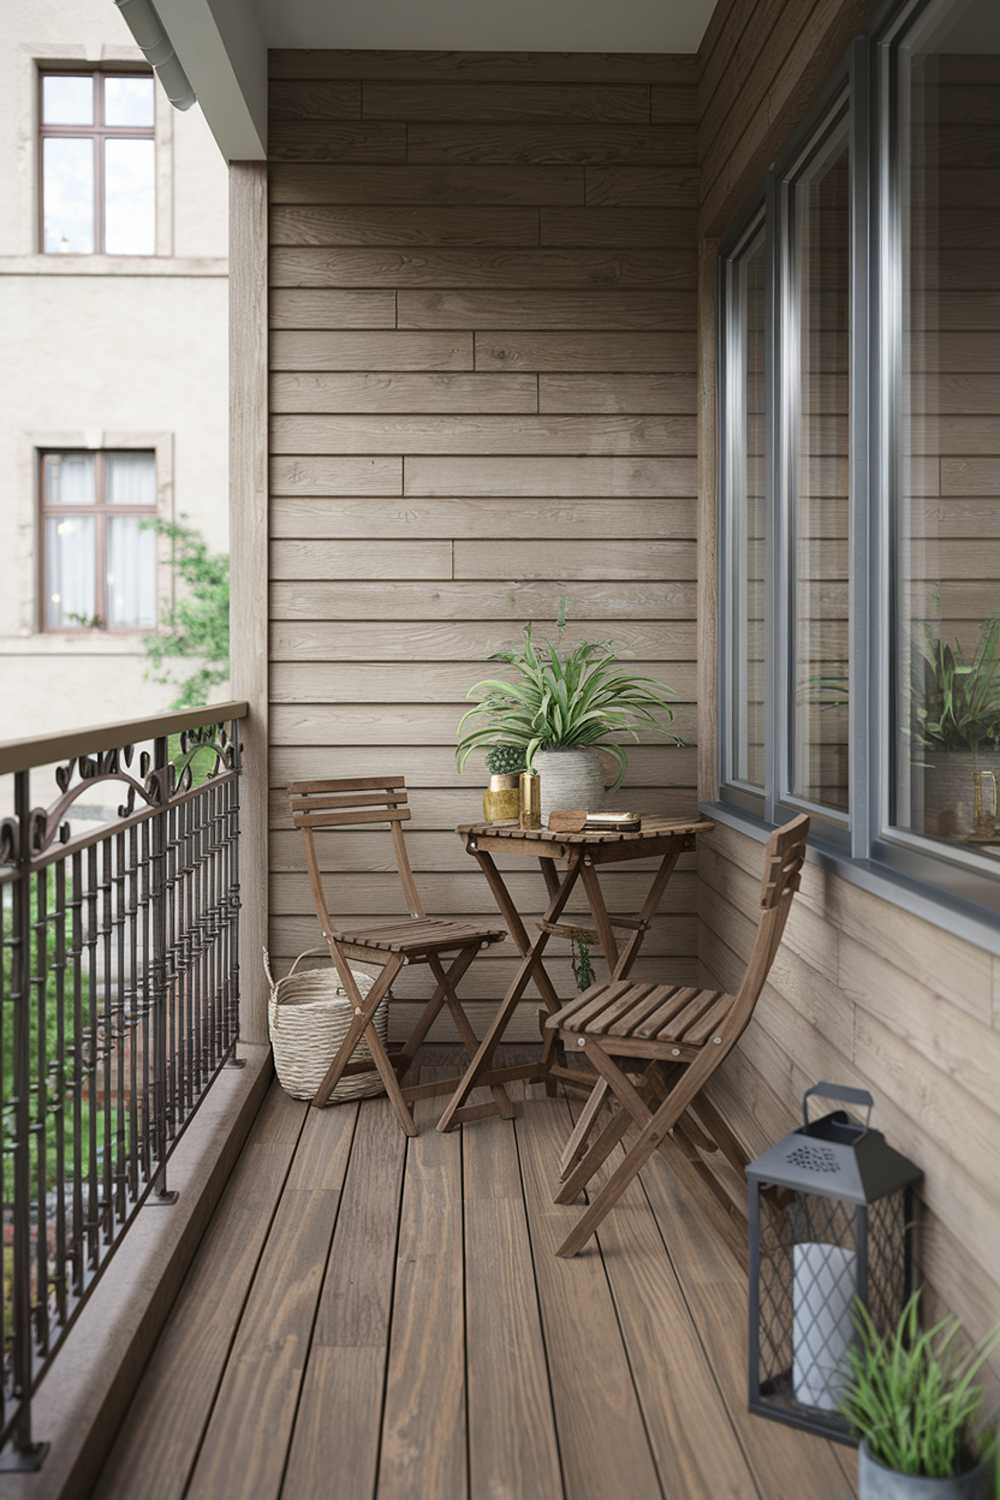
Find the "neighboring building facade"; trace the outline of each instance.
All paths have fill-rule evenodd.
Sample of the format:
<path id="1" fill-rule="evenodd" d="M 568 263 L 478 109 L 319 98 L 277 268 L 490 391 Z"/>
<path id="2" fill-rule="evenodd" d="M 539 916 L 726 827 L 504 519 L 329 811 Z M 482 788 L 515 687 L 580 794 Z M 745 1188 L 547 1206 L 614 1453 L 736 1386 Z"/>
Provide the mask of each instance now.
<path id="1" fill-rule="evenodd" d="M 105 0 L 6 0 L 0 60 L 0 350 L 0 704 L 0 739 L 158 711 L 174 692 L 148 679 L 142 639 L 155 625 L 174 589 L 169 545 L 142 524 L 151 517 L 186 521 L 219 550 L 227 543 L 227 171 L 197 106 L 184 115 L 171 108 L 114 7 Z"/>

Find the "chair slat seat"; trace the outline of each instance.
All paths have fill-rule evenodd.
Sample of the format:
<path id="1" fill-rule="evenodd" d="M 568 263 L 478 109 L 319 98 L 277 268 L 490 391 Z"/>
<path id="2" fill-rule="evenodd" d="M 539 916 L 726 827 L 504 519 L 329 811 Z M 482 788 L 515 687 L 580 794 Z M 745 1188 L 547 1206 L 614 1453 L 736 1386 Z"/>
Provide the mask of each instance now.
<path id="1" fill-rule="evenodd" d="M 287 789 L 292 823 L 302 832 L 307 874 L 320 927 L 354 1017 L 315 1094 L 313 1103 L 322 1108 L 334 1093 L 341 1078 L 353 1067 L 352 1054 L 364 1039 L 404 1132 L 413 1137 L 417 1132 L 411 1106 L 414 1099 L 428 1097 L 428 1091 L 452 1093 L 462 1079 L 437 1079 L 432 1083 L 403 1087 L 401 1081 L 442 1009 L 446 1007 L 470 1060 L 479 1046 L 476 1034 L 458 999 L 456 987 L 483 946 L 502 942 L 508 934 L 505 928 L 426 915 L 405 843 L 404 824 L 410 817 L 405 777 L 399 774 L 374 777 L 338 778 L 292 782 Z M 335 926 L 326 893 L 327 871 L 322 862 L 341 828 L 385 824 L 391 838 L 407 916 Z M 378 1005 L 390 997 L 392 984 L 406 965 L 427 965 L 435 985 L 400 1053 L 390 1059 L 373 1024 Z M 513 1118 L 513 1104 L 500 1081 L 489 1082 L 493 1103 L 488 1107 L 505 1118 Z M 379 972 L 365 998 L 361 995 L 350 960 L 379 967 Z"/>
<path id="2" fill-rule="evenodd" d="M 570 1203 L 614 1152 L 632 1124 L 638 1128 L 636 1136 L 557 1253 L 570 1256 L 581 1249 L 654 1151 L 661 1151 L 680 1180 L 709 1189 L 730 1217 L 735 1209 L 726 1185 L 702 1158 L 718 1152 L 739 1171 L 746 1165 L 743 1148 L 703 1091 L 749 1025 L 782 937 L 805 857 L 810 818 L 802 814 L 771 834 L 765 854 L 757 931 L 741 985 L 735 994 L 710 988 L 616 981 L 597 984 L 550 1016 L 545 1025 L 590 1062 L 598 1078 L 563 1155 L 557 1203 Z M 587 1147 L 586 1137 L 609 1088 L 620 1107 Z M 644 1064 L 635 1083 L 627 1072 L 630 1063 L 635 1078 L 637 1062 Z"/>
<path id="3" fill-rule="evenodd" d="M 444 918 L 423 917 L 403 922 L 360 928 L 332 928 L 329 935 L 336 941 L 380 951 L 408 955 L 427 952 L 441 952 L 503 941 L 507 933 L 502 929 L 457 922 Z"/>
<path id="4" fill-rule="evenodd" d="M 717 990 L 654 984 L 647 982 L 620 982 L 595 984 L 546 1021 L 547 1028 L 569 1033 L 612 1038 L 640 1037 L 644 1040 L 683 1043 L 685 1047 L 705 1046 L 735 1003 L 735 997 Z"/>

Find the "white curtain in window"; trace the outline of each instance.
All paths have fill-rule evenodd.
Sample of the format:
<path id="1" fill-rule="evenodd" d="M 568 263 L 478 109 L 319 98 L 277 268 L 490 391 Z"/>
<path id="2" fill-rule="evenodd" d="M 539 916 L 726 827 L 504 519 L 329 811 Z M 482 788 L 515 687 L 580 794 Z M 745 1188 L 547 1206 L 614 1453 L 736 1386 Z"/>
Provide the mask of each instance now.
<path id="1" fill-rule="evenodd" d="M 109 517 L 108 526 L 108 565 L 107 572 L 108 626 L 121 629 L 152 627 L 156 619 L 156 535 L 138 516 Z"/>
<path id="2" fill-rule="evenodd" d="M 46 501 L 50 504 L 81 506 L 94 504 L 96 496 L 95 485 L 95 456 L 91 453 L 69 453 L 46 455 L 44 462 Z"/>
<path id="3" fill-rule="evenodd" d="M 92 624 L 95 611 L 95 522 L 93 517 L 76 516 L 47 517 L 45 530 L 45 624 L 51 629 L 86 628 Z"/>
<path id="4" fill-rule="evenodd" d="M 131 452 L 107 452 L 106 459 L 107 503 L 134 506 L 154 506 L 156 502 L 155 458 L 153 453 L 143 451 Z"/>

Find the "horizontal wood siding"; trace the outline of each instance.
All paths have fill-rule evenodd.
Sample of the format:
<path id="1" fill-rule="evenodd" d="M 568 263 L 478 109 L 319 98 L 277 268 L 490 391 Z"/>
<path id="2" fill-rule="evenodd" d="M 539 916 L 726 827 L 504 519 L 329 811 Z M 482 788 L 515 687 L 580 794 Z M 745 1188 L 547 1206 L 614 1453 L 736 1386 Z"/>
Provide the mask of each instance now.
<path id="1" fill-rule="evenodd" d="M 718 1103 L 760 1148 L 796 1123 L 804 1089 L 822 1077 L 869 1088 L 876 1098 L 876 1123 L 927 1173 L 917 1247 L 932 1301 L 960 1315 L 971 1335 L 979 1336 L 1000 1319 L 998 1145 L 1000 1131 L 1000 960 L 825 872 L 810 861 L 776 963 L 752 1024 L 717 1085 Z M 714 234 L 726 233 L 750 198 L 767 156 L 800 122 L 858 21 L 852 0 L 722 0 L 707 34 L 701 56 L 699 137 L 702 181 L 700 446 L 702 470 L 699 529 L 700 598 L 699 726 L 702 794 L 713 796 L 716 716 L 714 665 L 716 501 L 714 477 L 716 264 Z M 944 329 L 927 348 L 936 371 L 943 360 L 952 380 L 938 379 L 924 437 L 917 440 L 927 466 L 916 478 L 926 514 L 917 505 L 914 520 L 950 540 L 935 544 L 949 576 L 940 592 L 944 629 L 965 635 L 969 618 L 991 611 L 981 579 L 996 515 L 975 502 L 996 492 L 995 444 L 996 391 L 988 373 L 996 368 L 995 334 L 996 296 L 962 290 L 962 270 L 940 301 Z M 762 845 L 721 826 L 698 849 L 701 982 L 734 988 L 748 958 L 754 927 Z M 831 466 L 817 559 L 830 589 L 842 591 L 846 472 Z M 969 188 L 949 178 L 951 202 L 964 205 Z"/>
<path id="2" fill-rule="evenodd" d="M 271 946 L 279 968 L 318 940 L 299 844 L 285 814 L 281 788 L 291 777 L 404 772 L 413 788 L 412 858 L 427 906 L 444 914 L 490 914 L 494 903 L 452 828 L 478 815 L 483 766 L 456 773 L 452 749 L 465 692 L 527 619 L 552 630 L 561 594 L 569 600 L 569 641 L 612 638 L 625 659 L 676 688 L 682 749 L 657 734 L 634 749 L 624 800 L 645 812 L 689 813 L 695 800 L 697 62 L 692 58 L 549 55 L 272 52 L 270 199 L 272 852 Z M 334 913 L 379 916 L 401 910 L 385 834 L 356 831 L 322 839 L 319 856 Z M 691 859 L 675 878 L 642 960 L 652 975 L 666 963 L 687 982 L 697 967 L 697 877 Z M 507 943 L 475 964 L 463 986 L 480 1028 L 515 971 L 514 947 Z M 649 874 L 635 870 L 608 877 L 611 905 L 633 911 Z M 541 911 L 542 880 L 522 864 L 512 884 L 524 912 Z M 553 977 L 564 994 L 574 987 L 566 943 L 553 944 Z M 425 994 L 427 972 L 417 971 L 394 986 L 401 1001 Z M 533 998 L 509 1035 L 538 1038 Z"/>

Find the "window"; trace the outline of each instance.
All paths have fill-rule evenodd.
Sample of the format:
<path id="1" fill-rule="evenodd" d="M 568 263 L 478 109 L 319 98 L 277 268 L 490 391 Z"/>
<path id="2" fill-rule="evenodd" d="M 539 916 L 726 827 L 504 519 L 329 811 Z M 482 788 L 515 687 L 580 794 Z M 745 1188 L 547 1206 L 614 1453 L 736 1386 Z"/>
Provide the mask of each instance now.
<path id="1" fill-rule="evenodd" d="M 91 629 L 132 630 L 152 627 L 156 620 L 156 534 L 144 523 L 156 517 L 156 467 L 152 451 L 49 451 L 41 455 L 40 478 L 42 547 L 43 629 L 61 631 Z"/>
<path id="2" fill-rule="evenodd" d="M 760 184 L 764 206 L 732 236 L 720 262 L 720 798 L 773 824 L 795 809 L 811 810 L 816 840 L 838 860 L 895 876 L 898 896 L 928 913 L 930 900 L 975 925 L 975 937 L 995 929 L 1000 903 L 1000 43 L 995 0 L 902 0 L 879 33 L 858 40 L 828 102 Z"/>
<path id="3" fill-rule="evenodd" d="M 723 290 L 728 338 L 723 353 L 731 412 L 726 427 L 729 442 L 724 458 L 727 488 L 731 496 L 730 529 L 724 542 L 729 582 L 727 595 L 728 617 L 724 628 L 732 643 L 732 679 L 726 687 L 731 706 L 731 738 L 725 749 L 728 758 L 727 781 L 761 794 L 765 785 L 765 748 L 766 668 L 765 632 L 768 567 L 766 389 L 767 245 L 763 219 L 757 218 L 725 261 Z"/>
<path id="4" fill-rule="evenodd" d="M 890 391 L 891 550 L 894 563 L 891 806 L 891 826 L 1000 860 L 998 789 L 1000 785 L 1000 330 L 1000 161 L 994 148 L 1000 135 L 1000 43 L 995 0 L 973 0 L 973 4 L 934 3 L 919 10 L 888 50 L 886 66 L 895 82 L 887 121 L 898 163 L 891 186 L 897 262 L 901 270 L 892 318 L 894 387 Z"/>
<path id="5" fill-rule="evenodd" d="M 848 658 L 849 449 L 850 247 L 849 147 L 846 105 L 837 105 L 832 122 L 825 124 L 783 183 L 783 245 L 786 399 L 782 406 L 784 434 L 783 467 L 787 484 L 790 655 L 788 764 L 783 794 L 805 803 L 846 813 L 849 805 Z"/>
<path id="6" fill-rule="evenodd" d="M 156 236 L 154 104 L 154 83 L 152 73 L 74 73 L 59 71 L 40 74 L 41 247 L 45 253 L 132 255 L 154 255 Z"/>

